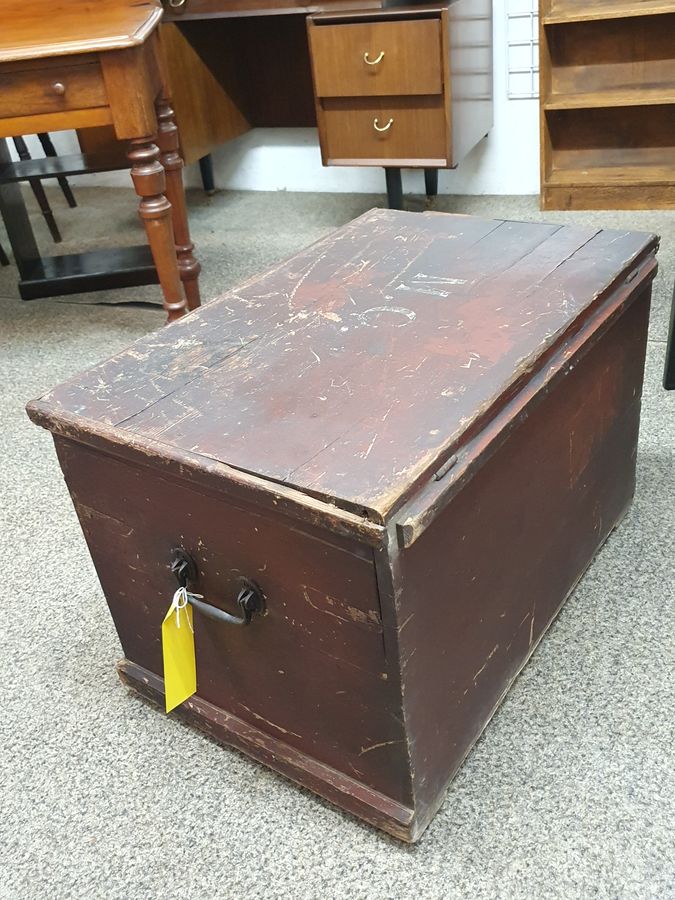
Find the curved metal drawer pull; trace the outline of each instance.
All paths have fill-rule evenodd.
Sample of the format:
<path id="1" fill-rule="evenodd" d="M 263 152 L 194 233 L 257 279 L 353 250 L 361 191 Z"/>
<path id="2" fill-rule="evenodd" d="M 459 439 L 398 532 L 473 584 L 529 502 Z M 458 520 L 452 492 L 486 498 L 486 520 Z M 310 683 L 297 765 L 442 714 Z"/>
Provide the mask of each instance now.
<path id="1" fill-rule="evenodd" d="M 378 118 L 376 117 L 373 121 L 373 126 L 376 131 L 381 133 L 388 131 L 393 124 L 395 119 L 390 118 L 388 122 L 385 126 L 381 127 L 378 124 Z"/>
<path id="2" fill-rule="evenodd" d="M 188 590 L 188 598 L 191 605 L 201 613 L 210 618 L 233 625 L 242 626 L 250 624 L 253 615 L 263 613 L 265 607 L 263 595 L 255 583 L 245 578 L 240 578 L 241 588 L 236 599 L 237 604 L 241 611 L 241 616 L 235 616 L 198 598 Z M 170 567 L 181 587 L 188 588 L 188 583 L 197 581 L 197 567 L 192 557 L 182 548 L 177 548 L 172 551 Z"/>
<path id="3" fill-rule="evenodd" d="M 367 65 L 374 66 L 380 63 L 385 56 L 385 52 L 383 51 L 380 52 L 376 59 L 370 60 L 368 51 L 366 51 L 363 57 L 364 61 Z"/>
<path id="4" fill-rule="evenodd" d="M 181 7 L 185 4 L 186 0 L 169 0 L 169 6 L 174 9 L 177 9 Z"/>

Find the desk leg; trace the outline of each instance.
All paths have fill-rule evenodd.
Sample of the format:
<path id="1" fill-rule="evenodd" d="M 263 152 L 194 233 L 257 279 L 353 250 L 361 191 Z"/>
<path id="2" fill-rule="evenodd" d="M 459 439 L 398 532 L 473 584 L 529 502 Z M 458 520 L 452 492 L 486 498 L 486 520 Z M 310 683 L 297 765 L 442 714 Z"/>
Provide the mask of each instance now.
<path id="1" fill-rule="evenodd" d="M 204 191 L 208 195 L 213 195 L 216 191 L 215 185 L 213 161 L 212 156 L 209 154 L 199 159 L 200 174 Z"/>
<path id="2" fill-rule="evenodd" d="M 157 104 L 157 117 L 159 126 L 157 142 L 161 152 L 161 161 L 166 173 L 166 194 L 172 209 L 173 226 L 180 277 L 184 286 L 188 307 L 191 310 L 200 306 L 200 298 L 198 281 L 201 265 L 193 255 L 194 245 L 190 238 L 182 172 L 184 164 L 179 152 L 179 136 L 173 110 L 167 98 L 161 96 Z"/>
<path id="3" fill-rule="evenodd" d="M 131 174 L 136 192 L 140 199 L 139 214 L 143 222 L 164 297 L 164 306 L 170 322 L 182 316 L 186 311 L 186 305 L 181 286 L 172 223 L 171 205 L 165 195 L 166 185 L 165 173 L 160 161 L 160 152 L 152 136 L 132 140 L 127 154 L 131 165 Z"/>
<path id="4" fill-rule="evenodd" d="M 388 205 L 390 209 L 403 210 L 402 176 L 400 168 L 385 167 L 385 171 Z"/>
<path id="5" fill-rule="evenodd" d="M 438 169 L 434 168 L 424 168 L 425 188 L 426 196 L 430 199 L 436 197 L 438 193 Z"/>

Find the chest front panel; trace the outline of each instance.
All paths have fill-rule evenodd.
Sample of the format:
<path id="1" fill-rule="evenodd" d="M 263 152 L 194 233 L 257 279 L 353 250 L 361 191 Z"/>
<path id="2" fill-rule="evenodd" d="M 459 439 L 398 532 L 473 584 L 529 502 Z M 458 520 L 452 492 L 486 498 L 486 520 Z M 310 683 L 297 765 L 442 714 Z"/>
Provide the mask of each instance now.
<path id="1" fill-rule="evenodd" d="M 405 770 L 405 746 L 395 666 L 387 654 L 371 548 L 327 533 L 311 534 L 297 526 L 226 502 L 220 496 L 197 491 L 188 485 L 57 437 L 58 455 L 127 659 L 160 676 L 162 672 L 161 623 L 178 584 L 169 568 L 172 548 L 183 547 L 195 561 L 199 573 L 189 589 L 203 595 L 206 602 L 237 615 L 236 598 L 241 576 L 255 582 L 264 594 L 267 610 L 243 628 L 194 613 L 198 696 L 309 755 L 404 802 L 408 801 Z"/>

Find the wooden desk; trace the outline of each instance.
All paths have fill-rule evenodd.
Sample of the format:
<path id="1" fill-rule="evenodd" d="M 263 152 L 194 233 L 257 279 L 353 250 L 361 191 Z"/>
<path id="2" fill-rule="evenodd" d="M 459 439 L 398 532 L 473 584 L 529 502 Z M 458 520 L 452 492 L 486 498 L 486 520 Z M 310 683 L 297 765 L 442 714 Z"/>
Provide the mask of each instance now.
<path id="1" fill-rule="evenodd" d="M 141 199 L 139 208 L 162 289 L 169 321 L 199 305 L 198 275 L 200 269 L 190 241 L 182 182 L 182 160 L 178 151 L 178 135 L 167 87 L 167 79 L 159 47 L 158 26 L 163 11 L 153 0 L 118 0 L 93 5 L 89 0 L 70 0 L 54 9 L 37 0 L 8 0 L 3 7 L 3 23 L 0 41 L 0 138 L 38 132 L 111 125 L 118 140 L 129 142 L 128 156 L 135 190 Z"/>
<path id="2" fill-rule="evenodd" d="M 450 0 L 444 3 L 384 9 L 378 0 L 328 0 L 303 7 L 289 0 L 174 0 L 173 7 L 165 3 L 166 19 L 162 31 L 172 93 L 181 131 L 182 150 L 187 162 L 196 162 L 222 143 L 256 127 L 305 127 L 318 125 L 324 165 L 384 166 L 389 174 L 397 170 L 400 191 L 400 167 L 453 168 L 492 127 L 492 0 Z M 393 118 L 395 124 L 386 132 L 373 127 L 375 117 L 380 128 Z M 372 64 L 383 51 L 381 62 Z"/>

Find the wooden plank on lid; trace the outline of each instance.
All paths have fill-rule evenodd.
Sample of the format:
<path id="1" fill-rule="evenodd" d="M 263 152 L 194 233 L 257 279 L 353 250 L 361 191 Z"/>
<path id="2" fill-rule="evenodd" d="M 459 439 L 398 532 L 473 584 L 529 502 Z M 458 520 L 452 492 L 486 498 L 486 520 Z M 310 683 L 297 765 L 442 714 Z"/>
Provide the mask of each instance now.
<path id="1" fill-rule="evenodd" d="M 383 523 L 461 443 L 462 436 L 496 408 L 516 382 L 536 370 L 537 360 L 657 244 L 653 236 L 580 227 L 494 221 L 461 216 L 373 210 L 296 256 L 160 332 L 138 341 L 130 350 L 64 386 L 45 399 L 52 408 L 81 416 L 83 430 L 92 419 L 131 436 L 227 465 L 285 485 Z"/>

